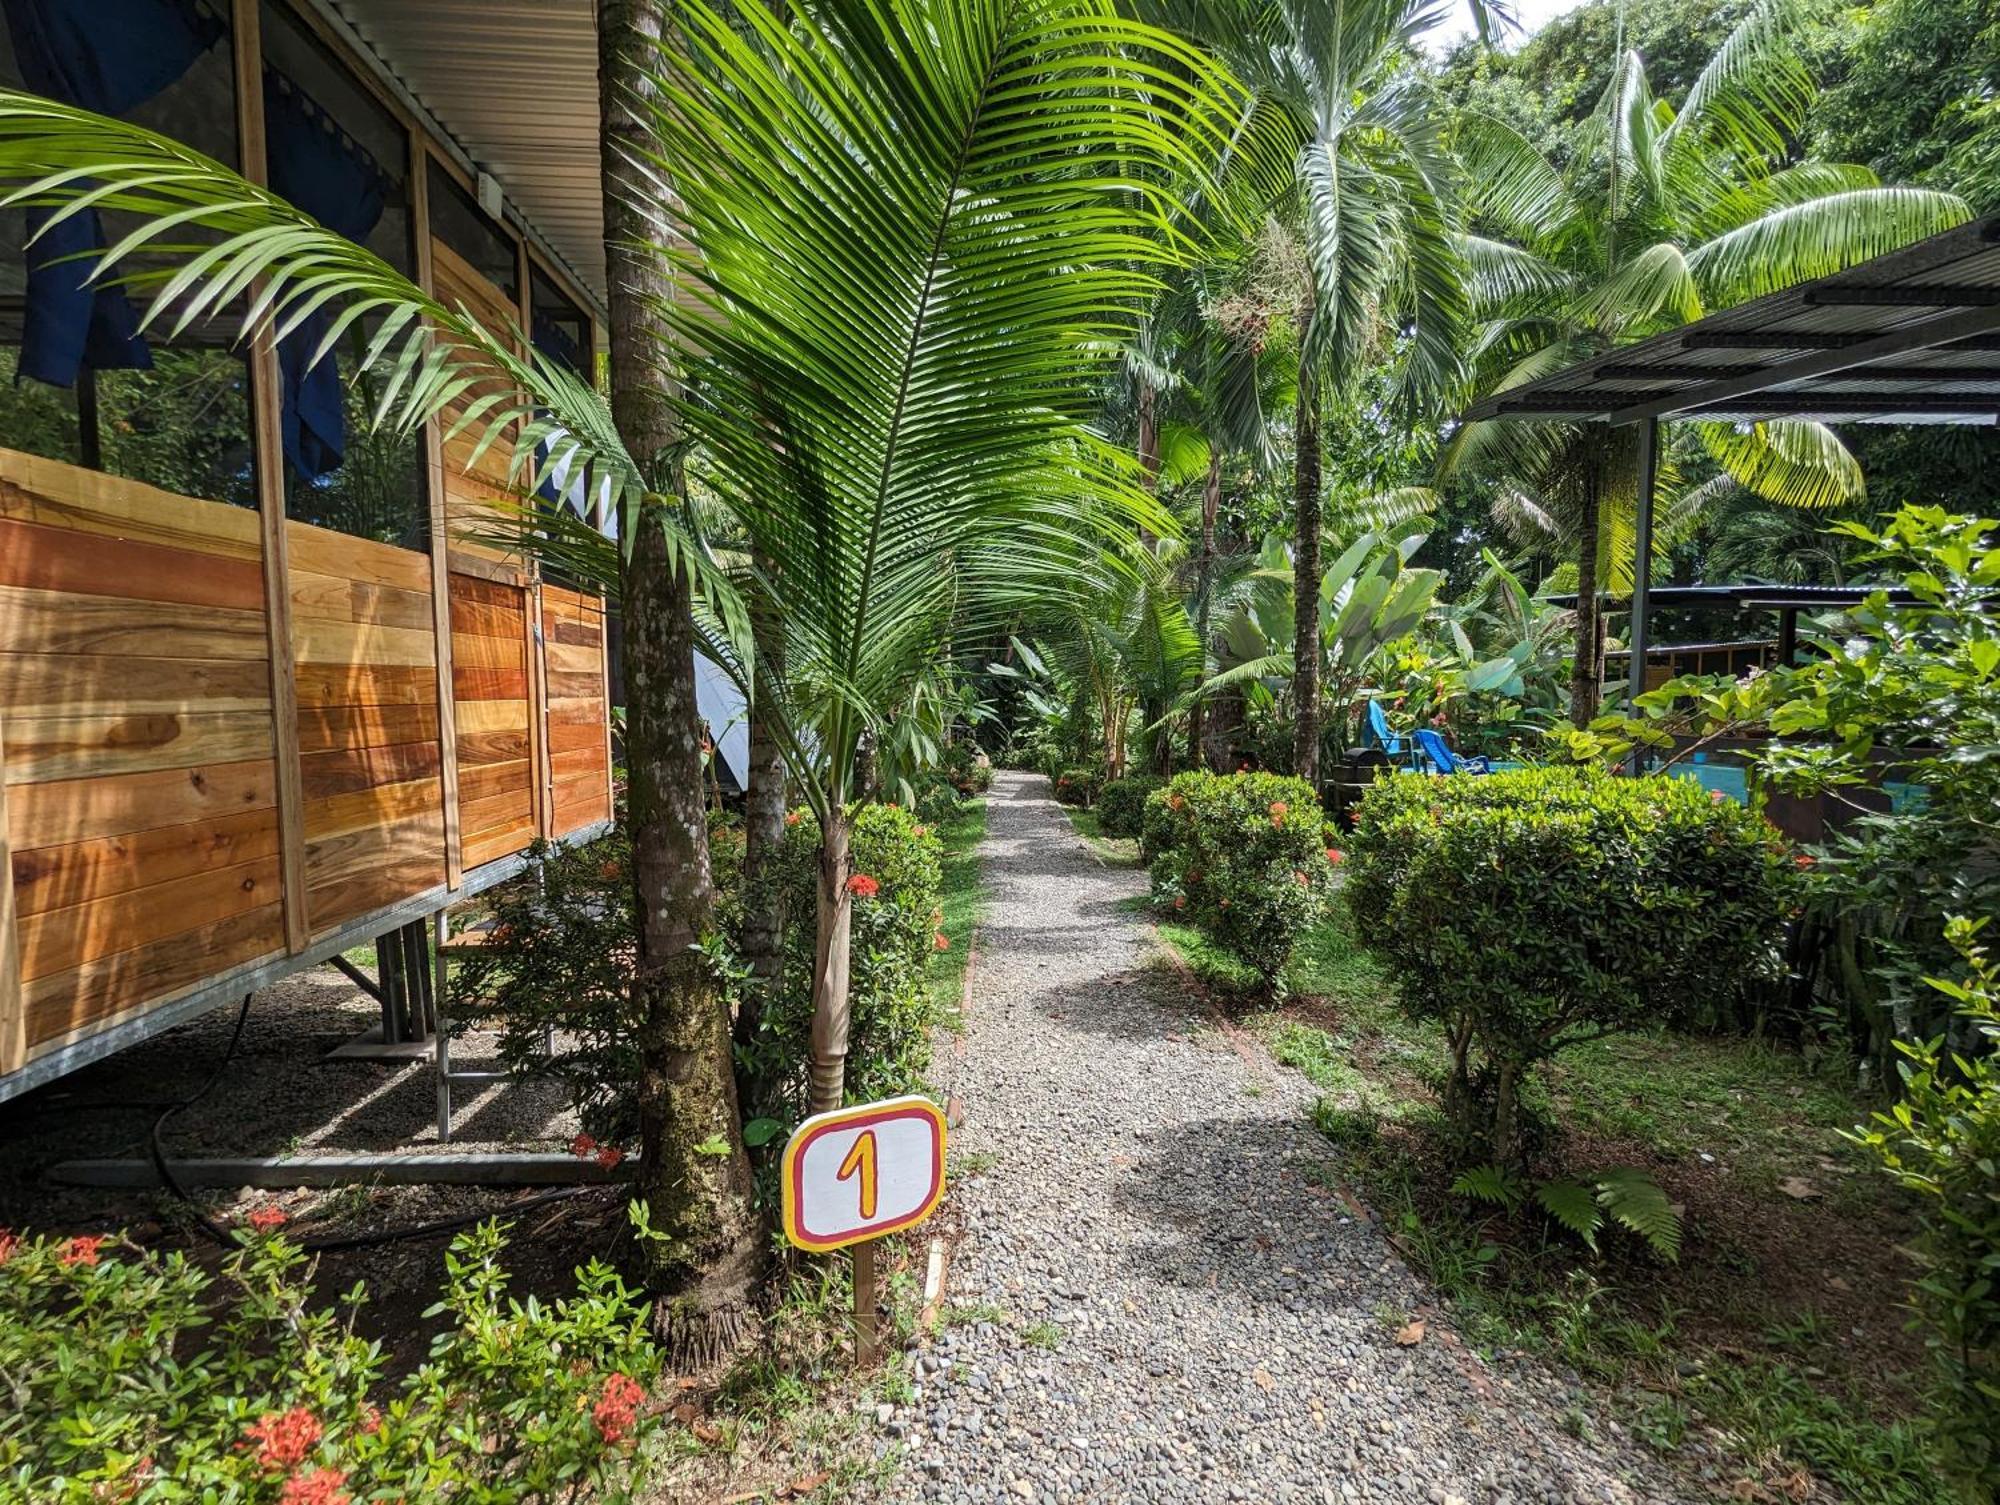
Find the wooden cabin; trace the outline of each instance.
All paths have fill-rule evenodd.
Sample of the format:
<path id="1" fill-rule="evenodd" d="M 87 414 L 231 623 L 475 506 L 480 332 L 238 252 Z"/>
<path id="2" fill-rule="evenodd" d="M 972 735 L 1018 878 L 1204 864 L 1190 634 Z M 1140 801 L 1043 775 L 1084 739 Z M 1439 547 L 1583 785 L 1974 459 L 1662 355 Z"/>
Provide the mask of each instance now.
<path id="1" fill-rule="evenodd" d="M 605 605 L 466 535 L 488 503 L 508 493 L 497 449 L 475 467 L 437 429 L 405 444 L 369 433 L 345 348 L 334 385 L 270 343 L 246 351 L 225 331 L 94 360 L 100 326 L 63 347 L 61 300 L 27 263 L 20 213 L 0 227 L 0 1100 L 444 907 L 514 873 L 534 840 L 587 840 L 611 819 L 608 639 Z M 568 174 L 520 165 L 537 129 L 532 112 L 501 108 L 486 140 L 476 112 L 445 126 L 425 92 L 504 102 L 507 69 L 537 68 L 551 82 L 548 128 L 596 114 L 588 5 L 548 8 L 570 30 L 568 47 L 492 62 L 451 44 L 506 46 L 508 27 L 481 7 L 254 0 L 160 0 L 125 6 L 163 39 L 135 50 L 170 81 L 118 112 L 182 138 L 291 196 L 498 328 L 517 327 L 589 372 L 601 308 L 601 231 L 579 206 L 598 192 L 594 129 Z M 38 36 L 0 35 L 0 83 L 50 92 L 109 66 L 90 56 L 89 0 L 25 0 L 42 12 Z M 390 35 L 370 40 L 371 12 Z"/>

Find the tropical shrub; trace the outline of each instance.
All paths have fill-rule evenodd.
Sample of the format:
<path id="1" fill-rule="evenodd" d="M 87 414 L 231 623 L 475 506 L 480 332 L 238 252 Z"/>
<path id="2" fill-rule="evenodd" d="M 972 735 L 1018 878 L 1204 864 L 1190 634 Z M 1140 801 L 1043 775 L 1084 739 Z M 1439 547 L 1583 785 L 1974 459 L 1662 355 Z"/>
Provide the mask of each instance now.
<path id="1" fill-rule="evenodd" d="M 1326 844 L 1321 807 L 1310 783 L 1269 773 L 1215 774 L 1197 771 L 1179 775 L 1146 799 L 1144 839 L 1155 902 L 1199 925 L 1256 970 L 1268 988 L 1282 989 L 1283 971 L 1301 937 L 1324 917 L 1332 886 L 1334 860 Z"/>
<path id="2" fill-rule="evenodd" d="M 984 751 L 969 738 L 962 738 L 947 745 L 942 754 L 940 770 L 951 785 L 962 797 L 986 792 L 992 784 L 992 765 Z"/>
<path id="3" fill-rule="evenodd" d="M 1443 1026 L 1452 1052 L 1444 1104 L 1468 1157 L 1512 1168 L 1526 1159 L 1520 1098 L 1531 1068 L 1574 1042 L 1679 1019 L 1778 965 L 1780 928 L 1794 891 L 1792 858 L 1762 818 L 1685 780 L 1616 778 L 1592 768 L 1538 768 L 1478 777 L 1400 776 L 1375 783 L 1356 809 L 1346 890 L 1360 938 L 1392 969 L 1405 1011 Z"/>
<path id="4" fill-rule="evenodd" d="M 926 822 L 898 806 L 868 804 L 851 812 L 852 912 L 850 995 L 852 1006 L 846 1074 L 846 1095 L 859 1102 L 919 1090 L 930 1061 L 930 1032 L 936 1009 L 927 981 L 928 961 L 941 944 L 965 944 L 940 932 L 943 844 Z M 809 809 L 788 813 L 784 839 L 774 859 L 774 881 L 784 896 L 783 970 L 776 994 L 764 1002 L 754 1037 L 738 1047 L 755 1099 L 745 1105 L 746 1117 L 766 1117 L 788 1127 L 806 1116 L 809 1088 L 819 830 Z"/>
<path id="5" fill-rule="evenodd" d="M 603 1146 L 627 1146 L 636 1135 L 637 1025 L 630 992 L 636 947 L 628 836 L 620 829 L 583 848 L 538 847 L 529 874 L 493 893 L 490 939 L 452 970 L 453 1027 L 497 1029 L 501 1055 L 511 1072 L 563 1082 L 588 1136 Z M 853 908 L 849 1093 L 862 1099 L 917 1089 L 929 1059 L 928 1030 L 934 1020 L 924 973 L 939 940 L 942 845 L 925 816 L 886 804 L 855 807 L 851 841 L 859 888 Z M 711 964 L 738 995 L 748 985 L 726 945 L 739 934 L 745 903 L 783 906 L 783 965 L 775 996 L 764 1001 L 754 1032 L 736 1048 L 745 1119 L 775 1119 L 760 1143 L 804 1116 L 810 1054 L 818 828 L 809 810 L 787 815 L 785 835 L 759 895 L 743 892 L 741 830 L 718 819 L 710 831 L 721 941 Z M 550 1030 L 560 1035 L 556 1052 L 546 1048 Z"/>
<path id="6" fill-rule="evenodd" d="M 599 1261 L 579 1270 L 577 1295 L 551 1303 L 508 1299 L 501 1227 L 492 1222 L 458 1236 L 447 1257 L 448 1285 L 431 1315 L 451 1316 L 424 1363 L 395 1385 L 385 1380 L 382 1348 L 352 1331 L 353 1312 L 366 1298 L 359 1286 L 335 1307 L 313 1305 L 310 1257 L 276 1230 L 283 1217 L 273 1209 L 252 1214 L 241 1244 L 212 1276 L 178 1253 L 149 1252 L 121 1237 L 29 1238 L 0 1229 L 0 1373 L 6 1376 L 9 1403 L 0 1409 L 0 1496 L 81 1505 L 110 1500 L 234 1500 L 302 1505 L 451 1498 L 503 1502 L 630 1498 L 640 1483 L 645 1440 L 661 1423 L 647 1400 L 660 1364 L 646 1333 L 646 1310 Z"/>
<path id="7" fill-rule="evenodd" d="M 1101 771 L 1092 767 L 1072 766 L 1060 770 L 1051 776 L 1053 796 L 1059 804 L 1087 808 L 1094 804 L 1104 781 Z"/>
<path id="8" fill-rule="evenodd" d="M 1105 783 L 1099 792 L 1096 804 L 1100 831 L 1108 836 L 1137 838 L 1141 833 L 1147 799 L 1165 784 L 1165 780 L 1150 775 L 1127 775 Z"/>
<path id="9" fill-rule="evenodd" d="M 1900 1101 L 1851 1135 L 1916 1201 L 1923 1230 L 1917 1251 L 1921 1264 L 1911 1303 L 1927 1338 L 1937 1377 L 1938 1403 L 1931 1408 L 1930 1425 L 1940 1433 L 1944 1456 L 1970 1498 L 1990 1499 L 2000 1495 L 2000 1054 L 2000 970 L 1977 942 L 1986 920 L 1953 919 L 1947 934 L 1968 968 L 1965 981 L 1931 980 L 1975 1036 L 1964 1052 L 1948 1051 L 1942 1036 L 1921 1043 L 1901 1042 L 1903 1091 Z"/>

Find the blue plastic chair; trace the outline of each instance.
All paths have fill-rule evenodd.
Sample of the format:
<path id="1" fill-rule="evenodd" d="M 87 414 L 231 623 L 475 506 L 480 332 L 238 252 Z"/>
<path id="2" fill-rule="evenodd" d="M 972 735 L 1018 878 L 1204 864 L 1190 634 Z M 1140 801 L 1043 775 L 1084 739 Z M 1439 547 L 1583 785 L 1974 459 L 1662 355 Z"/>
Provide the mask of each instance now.
<path id="1" fill-rule="evenodd" d="M 1379 700 L 1370 699 L 1367 703 L 1367 729 L 1376 744 L 1390 760 L 1395 761 L 1406 756 L 1402 738 L 1391 730 L 1385 713 Z"/>
<path id="2" fill-rule="evenodd" d="M 1482 755 L 1462 757 L 1454 752 L 1439 732 L 1428 728 L 1417 730 L 1413 735 L 1419 755 L 1433 771 L 1444 774 L 1464 773 L 1481 775 L 1493 772 L 1490 760 Z"/>

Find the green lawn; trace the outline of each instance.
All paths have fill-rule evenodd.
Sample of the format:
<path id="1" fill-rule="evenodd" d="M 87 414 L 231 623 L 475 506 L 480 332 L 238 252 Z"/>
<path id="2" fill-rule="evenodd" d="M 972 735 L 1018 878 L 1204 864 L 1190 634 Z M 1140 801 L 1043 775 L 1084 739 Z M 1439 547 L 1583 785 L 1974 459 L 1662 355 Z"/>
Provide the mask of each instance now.
<path id="1" fill-rule="evenodd" d="M 1062 806 L 1073 827 L 1097 856 L 1111 867 L 1135 867 L 1139 865 L 1138 840 L 1134 838 L 1107 836 L 1102 831 L 1096 810 Z"/>
<path id="2" fill-rule="evenodd" d="M 1558 1127 L 1537 1169 L 1545 1175 L 1639 1165 L 1684 1209 L 1686 1239 L 1680 1263 L 1664 1266 L 1630 1240 L 1607 1236 L 1599 1257 L 1534 1216 L 1506 1216 L 1449 1191 L 1457 1169 L 1445 1150 L 1432 1085 L 1446 1061 L 1441 1033 L 1403 1014 L 1390 979 L 1355 939 L 1343 905 L 1304 941 L 1287 973 L 1289 997 L 1277 1007 L 1259 997 L 1251 970 L 1196 929 L 1162 921 L 1159 932 L 1215 997 L 1322 1093 L 1311 1117 L 1327 1138 L 1327 1159 L 1307 1174 L 1357 1190 L 1402 1253 L 1437 1285 L 1466 1339 L 1488 1353 L 1534 1350 L 1590 1381 L 1570 1421 L 1582 1433 L 1615 1421 L 1666 1456 L 1721 1470 L 1720 1489 L 1753 1489 L 1752 1498 L 1838 1498 L 1892 1505 L 1943 1505 L 1915 1426 L 1922 1355 L 1905 1326 L 1908 1223 L 1897 1197 L 1847 1153 L 1839 1133 L 1867 1116 L 1841 1065 L 1741 1038 L 1657 1033 L 1611 1037 L 1566 1051 L 1543 1076 L 1544 1113 Z"/>
<path id="3" fill-rule="evenodd" d="M 941 932 L 950 939 L 949 949 L 933 954 L 928 977 L 937 1016 L 956 1029 L 961 1023 L 960 1005 L 973 941 L 983 910 L 984 894 L 978 848 L 986 833 L 987 805 L 984 797 L 967 800 L 937 829 L 944 846 Z"/>

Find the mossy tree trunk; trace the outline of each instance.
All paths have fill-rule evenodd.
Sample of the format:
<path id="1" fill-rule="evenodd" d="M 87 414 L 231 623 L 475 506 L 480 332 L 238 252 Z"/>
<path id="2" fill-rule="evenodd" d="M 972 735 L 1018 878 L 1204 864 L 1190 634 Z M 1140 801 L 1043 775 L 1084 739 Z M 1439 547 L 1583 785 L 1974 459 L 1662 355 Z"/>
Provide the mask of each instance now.
<path id="1" fill-rule="evenodd" d="M 762 671 L 757 695 L 750 713 L 747 781 L 744 800 L 743 913 L 740 942 L 741 958 L 750 975 L 750 985 L 738 1003 L 735 1040 L 746 1047 L 755 1039 L 764 1009 L 782 980 L 784 912 L 781 886 L 773 881 L 773 863 L 784 838 L 789 776 L 771 706 L 770 693 L 761 683 L 782 675 L 783 651 L 780 625 L 759 618 L 756 644 Z"/>
<path id="2" fill-rule="evenodd" d="M 731 1056 L 728 999 L 701 945 L 712 933 L 714 908 L 695 689 L 691 581 L 672 561 L 663 524 L 683 497 L 666 330 L 658 312 L 673 293 L 662 255 L 669 211 L 631 167 L 642 128 L 622 102 L 647 91 L 643 60 L 667 33 L 665 0 L 598 0 L 612 409 L 621 437 L 655 488 L 628 525 L 621 574 L 627 754 L 639 949 L 633 987 L 639 1051 L 640 1189 L 660 1238 L 647 1241 L 648 1280 L 657 1298 L 656 1321 L 671 1366 L 684 1371 L 710 1366 L 731 1354 L 752 1331 L 752 1297 L 766 1240 L 753 1204 Z"/>
<path id="3" fill-rule="evenodd" d="M 850 982 L 852 895 L 847 881 L 853 874 L 847 811 L 836 796 L 828 801 L 830 814 L 824 819 L 818 872 L 810 1105 L 812 1113 L 829 1111 L 843 1105 L 851 1014 Z"/>

